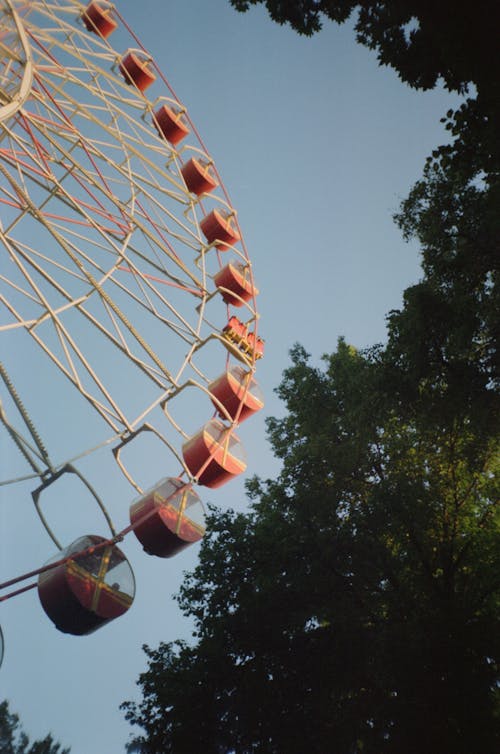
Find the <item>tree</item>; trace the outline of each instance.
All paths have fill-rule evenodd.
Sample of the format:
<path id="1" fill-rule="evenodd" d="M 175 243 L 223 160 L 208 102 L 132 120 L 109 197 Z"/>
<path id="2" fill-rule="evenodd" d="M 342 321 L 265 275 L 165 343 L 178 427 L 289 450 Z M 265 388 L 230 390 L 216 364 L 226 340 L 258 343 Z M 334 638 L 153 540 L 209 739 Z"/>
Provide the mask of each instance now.
<path id="1" fill-rule="evenodd" d="M 312 367 L 304 350 L 297 346 L 278 392 L 288 408 L 285 419 L 269 421 L 270 440 L 284 467 L 277 481 L 252 481 L 249 490 L 253 501 L 248 514 L 213 511 L 198 566 L 181 588 L 180 607 L 196 621 L 195 646 L 163 644 L 156 650 L 147 649 L 149 668 L 139 679 L 144 701 L 125 705 L 128 720 L 143 727 L 147 735 L 135 739 L 137 750 L 146 754 L 191 751 L 281 754 L 339 752 L 470 754 L 473 750 L 493 754 L 499 747 L 499 520 L 493 476 L 498 444 L 487 422 L 473 422 L 473 410 L 441 411 L 426 400 L 427 378 L 422 378 L 422 391 L 407 404 L 393 388 L 395 380 L 390 348 L 360 353 L 341 341 L 323 370 Z"/>
<path id="2" fill-rule="evenodd" d="M 435 151 L 434 157 L 443 171 L 452 166 L 455 176 L 460 173 L 463 184 L 479 177 L 492 187 L 494 194 L 492 205 L 496 209 L 500 199 L 500 140 L 498 136 L 498 119 L 500 108 L 500 58 L 497 53 L 497 31 L 500 20 L 500 6 L 497 0 L 482 0 L 458 3 L 452 0 L 376 0 L 229 0 L 237 11 L 248 11 L 251 5 L 265 5 L 272 19 L 281 24 L 288 24 L 298 32 L 309 36 L 320 30 L 324 17 L 340 24 L 355 14 L 354 28 L 358 42 L 375 51 L 380 64 L 392 67 L 406 84 L 418 89 L 431 89 L 441 80 L 447 89 L 469 95 L 456 112 L 449 111 L 444 119 L 453 139 L 453 143 Z"/>
<path id="3" fill-rule="evenodd" d="M 231 5 L 238 11 L 247 12 L 252 5 L 264 5 L 274 21 L 280 24 L 288 24 L 299 33 L 309 36 L 321 30 L 323 17 L 338 23 L 344 23 L 352 14 L 356 14 L 355 29 L 358 41 L 377 52 L 379 63 L 395 68 L 404 82 L 418 88 L 430 89 L 441 77 L 448 89 L 464 92 L 471 81 L 480 88 L 495 82 L 498 88 L 497 24 L 500 19 L 500 10 L 496 0 L 479 0 L 475 3 L 444 0 L 436 3 L 431 0 L 286 0 L 230 0 Z"/>
<path id="4" fill-rule="evenodd" d="M 135 750 L 145 754 L 182 754 L 202 749 L 208 754 L 261 753 L 414 754 L 493 754 L 500 746 L 500 521 L 498 486 L 498 332 L 498 218 L 492 171 L 483 182 L 477 181 L 477 166 L 457 152 L 434 155 L 396 218 L 406 237 L 417 236 L 422 248 L 423 280 L 405 291 L 403 308 L 388 315 L 388 344 L 360 353 L 341 341 L 322 369 L 312 367 L 304 349 L 297 346 L 278 392 L 287 408 L 285 419 L 268 421 L 270 441 L 284 468 L 276 480 L 250 482 L 251 505 L 247 515 L 213 510 L 197 569 L 189 575 L 178 597 L 183 611 L 195 620 L 194 645 L 179 642 L 146 649 L 150 666 L 140 677 L 142 703 L 124 705 L 129 722 L 141 726 L 146 734 L 135 738 Z"/>
<path id="5" fill-rule="evenodd" d="M 320 30 L 323 18 L 342 23 L 355 13 L 355 31 L 359 42 L 376 51 L 379 62 L 395 69 L 405 83 L 420 89 L 432 88 L 441 78 L 447 89 L 470 94 L 456 111 L 449 110 L 442 119 L 451 136 L 451 142 L 436 149 L 427 162 L 423 177 L 413 188 L 396 219 L 406 238 L 416 237 L 422 244 L 425 284 L 407 291 L 405 309 L 411 322 L 423 324 L 433 310 L 440 311 L 442 336 L 447 329 L 454 342 L 461 338 L 463 354 L 462 367 L 471 358 L 471 347 L 484 353 L 479 360 L 488 371 L 498 373 L 496 335 L 500 330 L 500 294 L 498 289 L 500 233 L 500 142 L 498 135 L 500 120 L 500 58 L 497 54 L 497 30 L 500 19 L 500 6 L 497 0 L 457 3 L 452 0 L 321 0 L 229 0 L 238 11 L 248 11 L 251 5 L 264 4 L 274 22 L 289 24 L 301 34 L 311 35 Z M 392 317 L 392 327 L 405 327 L 403 318 Z M 478 328 L 482 331 L 482 342 L 478 342 Z M 464 375 L 456 374 L 455 384 Z"/>
<path id="6" fill-rule="evenodd" d="M 0 754 L 70 754 L 70 748 L 61 749 L 61 745 L 55 741 L 50 733 L 42 740 L 35 741 L 30 745 L 29 739 L 21 727 L 18 715 L 14 713 L 10 712 L 8 701 L 4 700 L 0 705 Z"/>
<path id="7" fill-rule="evenodd" d="M 381 61 L 393 65 L 410 85 L 427 88 L 441 75 L 448 87 L 463 91 L 473 81 L 479 94 L 443 118 L 454 141 L 436 150 L 395 218 L 406 238 L 417 237 L 422 249 L 423 281 L 405 291 L 403 308 L 388 315 L 388 343 L 360 353 L 341 340 L 322 368 L 313 367 L 305 350 L 297 345 L 278 391 L 287 408 L 285 418 L 268 420 L 269 439 L 283 469 L 276 480 L 249 482 L 250 510 L 246 513 L 212 511 L 198 566 L 187 578 L 178 597 L 183 611 L 195 620 L 194 643 L 177 642 L 146 649 L 149 667 L 139 678 L 143 701 L 124 705 L 127 718 L 145 732 L 134 739 L 130 749 L 145 754 L 186 754 L 200 749 L 210 754 L 318 754 L 333 750 L 338 754 L 494 754 L 500 746 L 500 515 L 498 501 L 499 416 L 497 335 L 500 331 L 498 281 L 500 163 L 498 79 L 487 58 L 493 49 L 488 30 L 479 45 L 478 29 L 495 16 L 492 4 L 482 2 L 469 12 L 463 5 L 397 0 L 267 2 L 272 17 L 308 34 L 317 30 L 321 13 L 341 23 L 358 7 L 357 38 L 377 50 Z M 231 2 L 241 11 L 258 2 Z"/>

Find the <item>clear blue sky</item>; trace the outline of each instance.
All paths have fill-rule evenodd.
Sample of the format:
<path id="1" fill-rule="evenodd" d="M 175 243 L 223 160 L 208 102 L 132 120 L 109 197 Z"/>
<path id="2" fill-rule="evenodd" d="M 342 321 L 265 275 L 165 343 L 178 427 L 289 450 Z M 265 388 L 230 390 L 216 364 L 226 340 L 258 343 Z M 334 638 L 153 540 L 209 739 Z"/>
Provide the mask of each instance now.
<path id="1" fill-rule="evenodd" d="M 266 340 L 266 354 L 257 374 L 267 399 L 265 410 L 243 426 L 240 433 L 249 457 L 248 475 L 274 476 L 278 468 L 265 439 L 264 417 L 283 412 L 272 391 L 288 363 L 288 350 L 296 340 L 303 344 L 316 360 L 334 348 L 340 335 L 359 348 L 385 340 L 385 313 L 401 305 L 403 289 L 419 279 L 418 248 L 404 243 L 390 216 L 421 173 L 425 157 L 447 137 L 438 119 L 458 100 L 444 91 L 414 92 L 402 84 L 393 71 L 378 67 L 374 54 L 356 44 L 351 28 L 328 24 L 314 39 L 301 38 L 287 28 L 275 26 L 261 9 L 238 15 L 225 0 L 117 0 L 117 6 L 154 56 L 189 111 L 216 163 L 237 210 L 259 287 L 260 332 Z M 135 681 L 146 663 L 140 646 L 189 636 L 190 627 L 171 598 L 186 571 L 196 563 L 196 547 L 166 562 L 147 557 L 132 537 L 123 544 L 137 577 L 137 597 L 128 614 L 89 637 L 79 638 L 60 634 L 43 614 L 34 591 L 2 605 L 0 619 L 7 647 L 0 675 L 1 696 L 8 698 L 31 736 L 39 737 L 50 731 L 75 754 L 122 754 L 130 729 L 118 707 L 121 702 L 135 697 Z M 33 515 L 29 486 L 0 488 L 0 519 L 2 526 L 0 560 L 2 579 L 43 563 L 55 550 Z M 117 472 L 109 450 L 82 462 L 82 468 L 95 482 L 111 506 L 127 509 L 129 492 Z M 51 389 L 29 374 L 30 400 L 50 404 L 50 432 L 77 421 L 71 404 L 61 406 Z M 59 505 L 60 527 L 65 532 L 97 529 L 93 507 L 80 511 L 69 486 Z M 243 509 L 246 504 L 242 480 L 236 480 L 218 492 L 202 491 L 203 500 Z M 10 448 L 4 446 L 1 455 L 10 463 Z M 138 454 L 138 465 L 149 461 Z M 15 338 L 7 346 L 18 348 Z"/>

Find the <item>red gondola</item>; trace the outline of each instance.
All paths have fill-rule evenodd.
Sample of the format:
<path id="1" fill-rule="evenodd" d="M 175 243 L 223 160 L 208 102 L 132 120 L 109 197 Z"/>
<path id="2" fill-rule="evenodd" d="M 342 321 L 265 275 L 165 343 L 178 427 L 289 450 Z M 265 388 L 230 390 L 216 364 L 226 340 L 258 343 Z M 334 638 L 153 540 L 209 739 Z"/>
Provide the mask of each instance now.
<path id="1" fill-rule="evenodd" d="M 196 478 L 199 484 L 212 488 L 217 488 L 244 471 L 247 467 L 243 448 L 239 440 L 230 429 L 218 420 L 212 419 L 204 425 L 202 429 L 185 443 L 182 448 L 183 457 L 187 467 L 194 478 Z"/>
<path id="2" fill-rule="evenodd" d="M 185 121 L 184 116 L 184 111 L 181 109 L 175 109 L 163 104 L 159 109 L 155 111 L 153 122 L 159 133 L 173 145 L 177 144 L 189 134 L 190 130 Z"/>
<path id="3" fill-rule="evenodd" d="M 225 302 L 236 307 L 242 306 L 246 302 L 258 294 L 258 289 L 253 285 L 249 275 L 249 267 L 239 262 L 231 262 L 220 270 L 214 277 L 214 283 L 219 290 Z"/>
<path id="4" fill-rule="evenodd" d="M 88 30 L 97 34 L 106 39 L 115 31 L 118 25 L 116 21 L 111 16 L 113 8 L 112 4 L 103 0 L 98 1 L 92 0 L 82 14 L 82 20 L 85 26 Z"/>
<path id="5" fill-rule="evenodd" d="M 139 50 L 129 50 L 121 57 L 119 65 L 119 69 L 128 85 L 134 85 L 142 92 L 152 85 L 157 78 L 149 66 L 152 59 Z"/>
<path id="6" fill-rule="evenodd" d="M 205 517 L 201 500 L 188 484 L 177 478 L 166 478 L 139 498 L 130 508 L 130 520 L 134 528 L 134 532 L 146 552 L 159 557 L 171 557 L 203 537 L 205 530 Z"/>
<path id="7" fill-rule="evenodd" d="M 212 163 L 200 159 L 192 158 L 183 165 L 180 171 L 186 184 L 187 189 L 198 196 L 211 192 L 217 187 L 218 183 L 212 172 Z"/>
<path id="8" fill-rule="evenodd" d="M 75 554 L 63 563 L 40 574 L 38 581 L 38 593 L 43 608 L 48 616 L 60 631 L 75 635 L 85 635 L 90 633 L 125 613 L 132 604 L 135 592 L 135 582 L 132 570 L 126 558 L 119 548 L 113 545 L 102 546 L 98 549 L 92 549 L 107 540 L 99 536 L 89 535 L 80 538 L 50 560 L 59 561 Z"/>
<path id="9" fill-rule="evenodd" d="M 201 220 L 200 227 L 209 244 L 213 243 L 219 251 L 225 251 L 240 240 L 240 236 L 238 232 L 232 225 L 233 214 L 229 212 L 224 212 L 217 210 L 213 210 Z"/>
<path id="10" fill-rule="evenodd" d="M 262 393 L 251 372 L 247 372 L 240 366 L 233 366 L 209 385 L 209 390 L 213 398 L 213 402 L 221 417 L 225 416 L 218 404 L 220 403 L 234 422 L 239 413 L 238 419 L 240 423 L 264 407 L 264 402 Z"/>
<path id="11" fill-rule="evenodd" d="M 234 315 L 229 318 L 228 323 L 224 327 L 222 332 L 228 339 L 238 343 L 247 339 L 248 331 L 247 325 L 242 322 Z"/>
<path id="12" fill-rule="evenodd" d="M 255 359 L 259 359 L 263 357 L 264 353 L 264 346 L 265 348 L 264 340 L 260 337 L 255 335 L 253 331 L 248 333 L 247 339 L 247 343 L 248 351 L 255 355 Z"/>
<path id="13" fill-rule="evenodd" d="M 255 334 L 255 332 L 249 332 L 247 325 L 241 322 L 234 314 L 230 318 L 227 324 L 222 331 L 223 337 L 228 341 L 237 345 L 238 349 L 248 356 L 254 355 L 256 360 L 262 358 L 264 353 L 264 340 Z"/>

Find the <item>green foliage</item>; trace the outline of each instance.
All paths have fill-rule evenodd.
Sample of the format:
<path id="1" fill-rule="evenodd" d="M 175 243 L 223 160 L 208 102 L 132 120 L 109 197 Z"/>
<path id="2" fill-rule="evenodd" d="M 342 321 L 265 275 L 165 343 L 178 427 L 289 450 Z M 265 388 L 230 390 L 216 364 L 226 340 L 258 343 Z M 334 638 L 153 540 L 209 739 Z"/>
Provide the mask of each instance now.
<path id="1" fill-rule="evenodd" d="M 276 481 L 253 479 L 247 484 L 251 503 L 247 514 L 212 509 L 197 568 L 187 576 L 178 598 L 182 610 L 195 621 L 194 644 L 174 643 L 147 650 L 148 668 L 139 678 L 143 701 L 124 704 L 127 720 L 145 730 L 129 747 L 142 754 L 255 754 L 402 754 L 495 754 L 500 748 L 500 568 L 498 341 L 499 323 L 500 165 L 498 73 L 492 36 L 499 4 L 484 0 L 476 5 L 408 0 L 298 0 L 286 3 L 264 0 L 272 19 L 310 35 L 320 28 L 322 16 L 342 23 L 357 8 L 357 39 L 372 48 L 411 85 L 427 89 L 441 76 L 448 88 L 462 90 L 473 81 L 479 93 L 443 119 L 454 141 L 436 150 L 395 218 L 405 237 L 418 239 L 422 253 L 423 280 L 405 291 L 403 308 L 388 315 L 388 344 L 360 352 L 342 340 L 320 367 L 313 366 L 304 348 L 296 346 L 277 392 L 287 409 L 283 419 L 268 419 L 268 438 L 283 467 Z M 243 12 L 263 0 L 231 1 Z"/>
<path id="2" fill-rule="evenodd" d="M 498 42 L 497 33 L 500 10 L 497 0 L 478 0 L 474 3 L 449 0 L 337 0 L 229 0 L 236 10 L 245 12 L 253 5 L 264 5 L 273 21 L 289 25 L 300 34 L 311 36 L 322 28 L 323 18 L 343 24 L 352 14 L 356 14 L 355 27 L 358 41 L 376 51 L 380 63 L 395 68 L 404 81 L 414 87 L 426 89 L 433 88 L 440 77 L 450 90 L 464 91 L 471 81 L 481 88 L 488 82 L 498 82 Z"/>
<path id="3" fill-rule="evenodd" d="M 278 391 L 288 410 L 284 419 L 269 419 L 269 438 L 284 467 L 277 481 L 250 482 L 251 509 L 247 515 L 213 510 L 197 568 L 188 576 L 178 599 L 185 613 L 196 619 L 196 645 L 162 645 L 156 650 L 147 649 L 149 668 L 140 678 L 144 702 L 125 705 L 128 719 L 148 733 L 134 742 L 145 753 L 194 751 L 281 754 L 339 752 L 470 754 L 471 750 L 494 754 L 500 741 L 498 725 L 499 585 L 500 565 L 498 495 L 494 477 L 498 446 L 487 422 L 480 426 L 461 407 L 456 416 L 436 412 L 424 399 L 404 407 L 392 387 L 395 366 L 381 347 L 362 354 L 341 340 L 335 353 L 325 358 L 325 369 L 313 368 L 304 349 L 297 345 Z"/>
<path id="4" fill-rule="evenodd" d="M 415 238 L 420 242 L 424 278 L 421 283 L 405 290 L 403 311 L 390 313 L 388 358 L 398 367 L 395 390 L 406 390 L 405 399 L 413 403 L 419 394 L 421 400 L 430 401 L 436 411 L 447 411 L 450 416 L 461 412 L 473 422 L 494 426 L 498 422 L 496 390 L 500 384 L 498 356 L 498 335 L 500 328 L 499 256 L 500 238 L 500 141 L 483 132 L 483 144 L 488 146 L 481 159 L 474 150 L 469 149 L 469 139 L 481 144 L 478 130 L 465 130 L 453 144 L 436 150 L 425 166 L 423 177 L 413 188 L 395 218 L 406 239 Z M 449 123 L 457 123 L 470 106 L 466 103 L 458 117 L 450 111 L 447 115 Z M 494 119 L 497 125 L 500 120 L 500 99 Z"/>
<path id="5" fill-rule="evenodd" d="M 9 711 L 9 706 L 6 700 L 0 703 L 0 754 L 70 754 L 70 748 L 62 749 L 60 744 L 55 741 L 50 733 L 43 740 L 35 741 L 30 745 L 29 739 L 22 729 L 18 715 Z"/>

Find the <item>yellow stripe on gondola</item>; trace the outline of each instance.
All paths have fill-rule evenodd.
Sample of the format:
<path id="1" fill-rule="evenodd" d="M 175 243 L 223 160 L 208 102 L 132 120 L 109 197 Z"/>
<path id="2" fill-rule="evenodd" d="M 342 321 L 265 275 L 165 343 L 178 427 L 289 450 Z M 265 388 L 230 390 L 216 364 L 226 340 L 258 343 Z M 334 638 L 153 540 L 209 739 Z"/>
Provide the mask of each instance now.
<path id="1" fill-rule="evenodd" d="M 98 578 L 80 566 L 73 560 L 69 560 L 66 566 L 69 573 L 74 576 L 87 583 L 95 585 L 98 594 L 102 591 L 113 597 L 116 602 L 128 608 L 132 603 L 132 597 L 126 593 L 113 588 L 103 581 L 98 582 Z M 96 609 L 93 605 L 94 601 L 93 599 L 91 608 L 95 613 Z"/>

